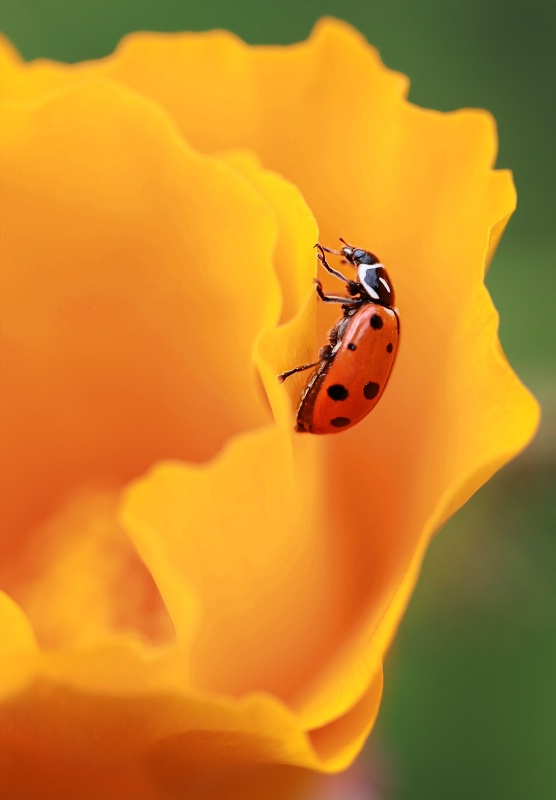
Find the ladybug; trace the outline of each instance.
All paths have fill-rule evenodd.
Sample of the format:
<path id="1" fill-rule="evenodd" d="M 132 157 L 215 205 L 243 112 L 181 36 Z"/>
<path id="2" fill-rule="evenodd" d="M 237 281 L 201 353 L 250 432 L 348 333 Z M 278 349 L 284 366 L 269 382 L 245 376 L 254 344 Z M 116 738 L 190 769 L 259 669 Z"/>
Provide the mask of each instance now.
<path id="1" fill-rule="evenodd" d="M 352 246 L 340 238 L 344 246 L 339 250 L 333 250 L 317 243 L 318 257 L 325 269 L 345 284 L 349 297 L 324 294 L 321 282 L 315 279 L 315 286 L 318 297 L 325 303 L 341 303 L 343 315 L 330 331 L 328 344 L 321 348 L 317 361 L 287 371 L 276 377 L 281 381 L 296 373 L 316 366 L 302 394 L 297 416 L 297 431 L 318 434 L 336 433 L 354 426 L 374 408 L 382 395 L 390 375 L 397 352 L 400 328 L 397 310 L 394 306 L 394 289 L 385 267 L 372 252 Z M 350 280 L 328 264 L 325 252 L 341 257 L 357 269 L 357 280 Z"/>

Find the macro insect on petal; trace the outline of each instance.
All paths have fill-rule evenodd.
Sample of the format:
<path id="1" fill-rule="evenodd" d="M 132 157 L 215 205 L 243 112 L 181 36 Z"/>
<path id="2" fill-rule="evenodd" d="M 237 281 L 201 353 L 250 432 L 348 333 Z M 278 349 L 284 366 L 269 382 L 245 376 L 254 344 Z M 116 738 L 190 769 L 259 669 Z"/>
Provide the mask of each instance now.
<path id="1" fill-rule="evenodd" d="M 316 293 L 323 302 L 341 304 L 343 315 L 329 332 L 329 343 L 322 347 L 317 361 L 294 368 L 279 375 L 278 379 L 283 381 L 293 374 L 311 368 L 315 368 L 302 394 L 297 414 L 297 431 L 319 434 L 335 433 L 357 424 L 375 407 L 383 393 L 393 366 L 399 342 L 399 319 L 395 301 L 393 285 L 384 266 L 372 252 L 351 246 L 341 239 L 344 246 L 338 251 L 316 244 L 319 260 L 328 272 L 345 283 L 348 296 L 324 294 L 320 281 L 316 281 Z M 355 280 L 349 279 L 328 264 L 325 252 L 343 258 L 358 271 Z"/>

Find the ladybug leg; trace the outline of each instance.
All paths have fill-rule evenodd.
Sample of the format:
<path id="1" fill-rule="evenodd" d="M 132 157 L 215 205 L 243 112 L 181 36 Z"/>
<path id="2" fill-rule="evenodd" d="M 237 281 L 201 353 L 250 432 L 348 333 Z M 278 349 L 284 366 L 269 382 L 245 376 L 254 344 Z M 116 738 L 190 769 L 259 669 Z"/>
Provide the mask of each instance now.
<path id="1" fill-rule="evenodd" d="M 320 362 L 320 360 L 314 362 L 297 367 L 280 374 L 277 377 L 278 381 L 283 382 L 289 377 L 294 374 L 308 369 L 317 366 Z"/>
<path id="2" fill-rule="evenodd" d="M 334 251 L 324 247 L 318 243 L 313 247 L 319 249 L 318 258 L 321 262 L 324 268 L 331 274 L 348 285 L 350 292 L 357 292 L 357 283 L 347 278 L 340 272 L 332 268 L 328 263 L 324 254 L 324 249 L 336 255 L 341 255 L 340 251 Z"/>
<path id="3" fill-rule="evenodd" d="M 319 243 L 318 243 L 313 247 L 318 247 L 318 248 L 327 252 L 334 255 L 342 255 L 342 251 L 337 250 L 324 246 Z"/>
<path id="4" fill-rule="evenodd" d="M 289 377 L 294 374 L 319 365 L 323 361 L 327 361 L 331 359 L 333 355 L 333 348 L 331 344 L 322 347 L 319 352 L 319 360 L 305 365 L 294 368 L 277 376 L 277 378 L 280 382 L 284 382 Z"/>
<path id="5" fill-rule="evenodd" d="M 315 288 L 318 296 L 323 302 L 332 303 L 340 303 L 344 305 L 348 305 L 359 306 L 361 303 L 359 298 L 353 298 L 331 295 L 325 295 L 323 291 L 321 282 L 319 280 L 315 280 Z"/>

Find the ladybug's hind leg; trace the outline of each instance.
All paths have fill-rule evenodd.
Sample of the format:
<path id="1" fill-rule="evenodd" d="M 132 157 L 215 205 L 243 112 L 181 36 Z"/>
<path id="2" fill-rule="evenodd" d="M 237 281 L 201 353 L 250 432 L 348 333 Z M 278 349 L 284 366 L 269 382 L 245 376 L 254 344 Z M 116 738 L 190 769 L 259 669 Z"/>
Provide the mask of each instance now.
<path id="1" fill-rule="evenodd" d="M 319 365 L 324 361 L 328 361 L 332 356 L 332 345 L 330 344 L 322 347 L 319 352 L 319 360 L 311 363 L 294 368 L 278 375 L 277 378 L 280 382 L 284 382 L 289 377 L 294 374 Z"/>
<path id="2" fill-rule="evenodd" d="M 311 363 L 300 366 L 287 371 L 278 375 L 277 374 L 277 378 L 280 382 L 284 382 L 286 379 L 292 375 L 318 365 L 321 361 L 316 361 Z"/>

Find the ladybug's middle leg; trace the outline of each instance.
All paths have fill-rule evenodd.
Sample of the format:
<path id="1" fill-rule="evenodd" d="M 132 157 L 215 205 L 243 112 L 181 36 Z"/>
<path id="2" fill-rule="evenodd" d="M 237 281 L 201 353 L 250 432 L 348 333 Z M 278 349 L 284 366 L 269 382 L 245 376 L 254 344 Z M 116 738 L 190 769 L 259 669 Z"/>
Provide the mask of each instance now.
<path id="1" fill-rule="evenodd" d="M 315 279 L 315 288 L 318 296 L 323 302 L 332 303 L 340 303 L 349 306 L 361 306 L 361 299 L 353 297 L 345 297 L 333 295 L 328 295 L 324 294 L 321 281 Z"/>

